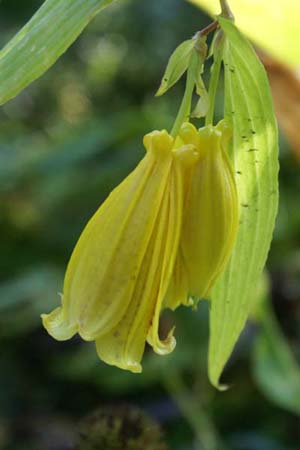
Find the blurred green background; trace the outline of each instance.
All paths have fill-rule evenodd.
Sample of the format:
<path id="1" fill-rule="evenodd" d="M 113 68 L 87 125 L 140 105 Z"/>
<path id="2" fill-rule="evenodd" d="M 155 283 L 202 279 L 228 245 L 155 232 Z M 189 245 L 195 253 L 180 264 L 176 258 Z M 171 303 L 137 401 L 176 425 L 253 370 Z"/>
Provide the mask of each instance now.
<path id="1" fill-rule="evenodd" d="M 180 102 L 183 87 L 181 83 L 161 99 L 153 98 L 168 58 L 175 46 L 209 23 L 209 18 L 193 6 L 180 0 L 147 1 L 127 0 L 113 5 L 97 16 L 66 54 L 42 77 L 1 109 L 0 132 L 0 227 L 1 231 L 0 294 L 0 448 L 7 450 L 63 450 L 79 448 L 77 423 L 98 408 L 120 408 L 125 404 L 139 407 L 162 427 L 167 448 L 174 450 L 298 450 L 300 446 L 300 369 L 295 361 L 300 359 L 300 184 L 299 167 L 285 137 L 281 136 L 280 209 L 268 264 L 270 287 L 260 295 L 268 299 L 267 312 L 260 324 L 254 321 L 247 326 L 224 373 L 223 381 L 233 385 L 227 392 L 219 393 L 209 385 L 206 372 L 208 334 L 207 307 L 204 303 L 196 313 L 182 308 L 174 314 L 165 314 L 163 323 L 176 325 L 177 348 L 172 355 L 162 358 L 146 351 L 143 375 L 134 375 L 105 365 L 97 359 L 93 344 L 82 343 L 78 337 L 63 343 L 54 341 L 41 326 L 40 315 L 58 305 L 64 271 L 73 247 L 84 225 L 108 194 L 129 172 L 143 155 L 142 136 L 153 129 L 170 128 Z M 5 0 L 0 5 L 0 44 L 5 44 L 43 2 L 32 0 Z M 149 450 L 161 450 L 153 445 Z"/>

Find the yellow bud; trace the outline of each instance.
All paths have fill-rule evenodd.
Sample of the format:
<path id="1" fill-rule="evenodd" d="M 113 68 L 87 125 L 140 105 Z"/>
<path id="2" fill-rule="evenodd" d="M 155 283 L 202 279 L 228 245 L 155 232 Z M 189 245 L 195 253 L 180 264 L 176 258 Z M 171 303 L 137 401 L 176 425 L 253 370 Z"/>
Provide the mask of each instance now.
<path id="1" fill-rule="evenodd" d="M 192 141 L 197 148 L 199 155 L 198 163 L 193 167 L 186 182 L 186 192 L 184 217 L 181 240 L 182 257 L 187 275 L 190 295 L 198 299 L 209 297 L 211 289 L 219 274 L 223 271 L 232 251 L 238 229 L 238 201 L 237 192 L 233 170 L 227 154 L 227 150 L 230 137 L 230 131 L 224 122 L 220 122 L 216 127 L 208 126 L 196 131 L 192 124 L 185 124 L 180 131 L 180 137 L 184 143 Z"/>

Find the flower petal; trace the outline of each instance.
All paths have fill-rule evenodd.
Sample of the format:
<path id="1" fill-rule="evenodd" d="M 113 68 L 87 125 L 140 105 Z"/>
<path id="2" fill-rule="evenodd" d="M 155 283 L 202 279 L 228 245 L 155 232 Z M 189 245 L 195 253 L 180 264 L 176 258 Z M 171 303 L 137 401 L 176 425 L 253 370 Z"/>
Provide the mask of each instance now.
<path id="1" fill-rule="evenodd" d="M 188 276 L 181 251 L 181 249 L 179 249 L 174 268 L 172 276 L 165 299 L 164 298 L 163 308 L 169 308 L 172 310 L 174 310 L 181 305 L 189 306 L 193 306 L 193 300 L 189 296 L 189 291 Z"/>
<path id="2" fill-rule="evenodd" d="M 130 370 L 133 372 L 138 372 L 142 371 L 140 362 L 143 354 L 148 330 L 153 317 L 156 301 L 161 283 L 161 261 L 163 260 L 165 251 L 165 223 L 160 213 L 157 219 L 155 226 L 137 278 L 137 282 L 129 305 L 125 314 L 116 327 L 107 334 L 96 339 L 97 351 L 101 359 L 107 363 L 119 366 L 121 368 Z M 165 200 L 163 198 L 161 208 L 164 209 Z"/>
<path id="3" fill-rule="evenodd" d="M 164 154 L 160 157 L 149 151 L 136 169 L 114 190 L 88 223 L 81 236 L 75 248 L 68 266 L 64 285 L 63 308 L 61 327 L 66 327 L 78 331 L 84 339 L 91 340 L 98 337 L 100 333 L 105 334 L 117 324 L 125 312 L 129 303 L 136 283 L 136 279 L 155 223 L 167 179 L 168 169 L 171 163 L 171 158 L 166 158 Z M 65 334 L 57 325 L 44 318 L 44 322 L 49 333 L 55 337 Z"/>
<path id="4" fill-rule="evenodd" d="M 238 204 L 236 187 L 232 168 L 224 147 L 228 141 L 228 133 L 223 124 L 216 127 L 205 127 L 199 131 L 199 145 L 200 159 L 194 169 L 186 202 L 186 212 L 183 226 L 181 243 L 185 264 L 188 269 L 190 294 L 198 298 L 208 297 L 213 284 L 227 262 L 235 240 L 238 224 Z"/>
<path id="5" fill-rule="evenodd" d="M 142 371 L 140 363 L 143 354 L 146 338 L 158 354 L 165 354 L 171 352 L 176 344 L 172 329 L 165 340 L 161 340 L 158 333 L 160 314 L 173 272 L 178 248 L 181 228 L 183 201 L 182 187 L 183 181 L 182 165 L 186 158 L 181 152 L 180 156 L 173 154 L 174 158 L 160 207 L 160 211 L 137 279 L 136 287 L 126 313 L 118 325 L 106 335 L 96 339 L 97 350 L 101 359 L 108 363 L 136 372 Z M 187 148 L 187 152 L 191 152 L 191 148 Z"/>
<path id="6" fill-rule="evenodd" d="M 183 180 L 184 172 L 182 167 L 186 162 L 187 157 L 178 151 L 174 159 L 174 175 L 170 180 L 171 185 L 169 192 L 169 198 L 166 198 L 161 211 L 161 215 L 160 219 L 164 237 L 165 245 L 165 250 L 160 262 L 161 266 L 161 282 L 159 288 L 159 292 L 156 303 L 153 320 L 147 336 L 147 340 L 156 353 L 163 355 L 172 352 L 176 344 L 176 341 L 173 335 L 173 330 L 170 331 L 166 339 L 162 340 L 159 337 L 159 318 L 172 276 L 178 251 L 182 219 L 183 199 Z M 191 153 L 194 151 L 192 147 L 186 147 L 186 152 Z M 195 161 L 192 157 L 190 161 Z M 173 301 L 169 301 L 171 304 Z"/>
<path id="7" fill-rule="evenodd" d="M 47 330 L 51 336 L 58 340 L 63 341 L 71 338 L 77 331 L 77 326 L 69 324 L 64 316 L 64 312 L 62 306 L 54 309 L 51 313 L 47 314 L 41 314 L 43 325 Z"/>

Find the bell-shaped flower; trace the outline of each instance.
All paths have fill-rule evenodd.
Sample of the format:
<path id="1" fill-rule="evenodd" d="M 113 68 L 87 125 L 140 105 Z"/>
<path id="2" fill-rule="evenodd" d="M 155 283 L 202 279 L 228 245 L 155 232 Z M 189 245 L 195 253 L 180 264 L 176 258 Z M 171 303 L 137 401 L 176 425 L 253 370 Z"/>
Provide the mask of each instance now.
<path id="1" fill-rule="evenodd" d="M 58 340 L 67 340 L 77 333 L 86 341 L 95 341 L 99 357 L 105 362 L 133 372 L 140 372 L 142 355 L 147 341 L 158 354 L 166 354 L 172 351 L 176 343 L 172 329 L 164 340 L 160 339 L 158 331 L 161 308 L 187 301 L 187 286 L 180 281 L 182 288 L 179 293 L 174 289 L 173 274 L 181 270 L 176 265 L 176 261 L 181 233 L 187 171 L 196 163 L 199 155 L 194 145 L 180 139 L 175 140 L 165 131 L 155 131 L 143 137 L 147 153 L 132 173 L 113 191 L 91 219 L 83 231 L 71 257 L 65 276 L 62 300 L 62 306 L 47 314 L 42 315 L 43 323 L 49 334 Z M 201 227 L 202 217 L 197 213 L 192 215 L 193 232 L 199 217 Z M 196 192 L 193 191 L 189 203 L 194 203 L 193 197 Z M 191 257 L 187 253 L 187 246 L 183 245 L 186 257 Z M 189 233 L 186 224 L 185 237 Z"/>
<path id="2" fill-rule="evenodd" d="M 228 156 L 228 144 L 231 136 L 231 132 L 223 120 L 216 126 L 206 126 L 197 131 L 191 123 L 183 124 L 179 134 L 183 145 L 187 142 L 194 145 L 199 154 L 198 162 L 190 168 L 189 174 L 186 178 L 184 216 L 180 248 L 176 265 L 180 270 L 181 275 L 177 276 L 177 284 L 187 283 L 190 295 L 197 299 L 208 298 L 212 287 L 218 276 L 224 269 L 233 249 L 237 233 L 239 216 L 237 190 L 232 166 Z"/>

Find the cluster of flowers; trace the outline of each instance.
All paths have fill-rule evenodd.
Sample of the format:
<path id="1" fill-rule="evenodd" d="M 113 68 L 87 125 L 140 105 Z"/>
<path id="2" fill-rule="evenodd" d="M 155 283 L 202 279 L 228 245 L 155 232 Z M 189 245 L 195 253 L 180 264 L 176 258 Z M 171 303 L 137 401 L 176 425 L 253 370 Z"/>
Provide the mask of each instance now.
<path id="1" fill-rule="evenodd" d="M 168 354 L 174 349 L 176 343 L 172 329 L 163 341 L 159 336 L 159 321 L 161 310 L 166 307 L 174 310 L 180 305 L 195 305 L 200 298 L 209 298 L 212 287 L 228 261 L 234 244 L 238 225 L 238 205 L 237 192 L 232 168 L 227 153 L 230 131 L 222 120 L 216 127 L 209 125 L 198 130 L 190 123 L 183 123 L 175 139 L 164 130 L 151 132 L 144 137 L 146 155 L 129 176 L 113 191 L 87 224 L 72 254 L 65 277 L 62 305 L 49 314 L 42 316 L 44 325 L 50 335 L 59 340 L 67 340 L 77 333 L 86 341 L 95 341 L 99 357 L 105 362 L 133 372 L 142 372 L 141 361 L 147 341 L 158 354 Z"/>

